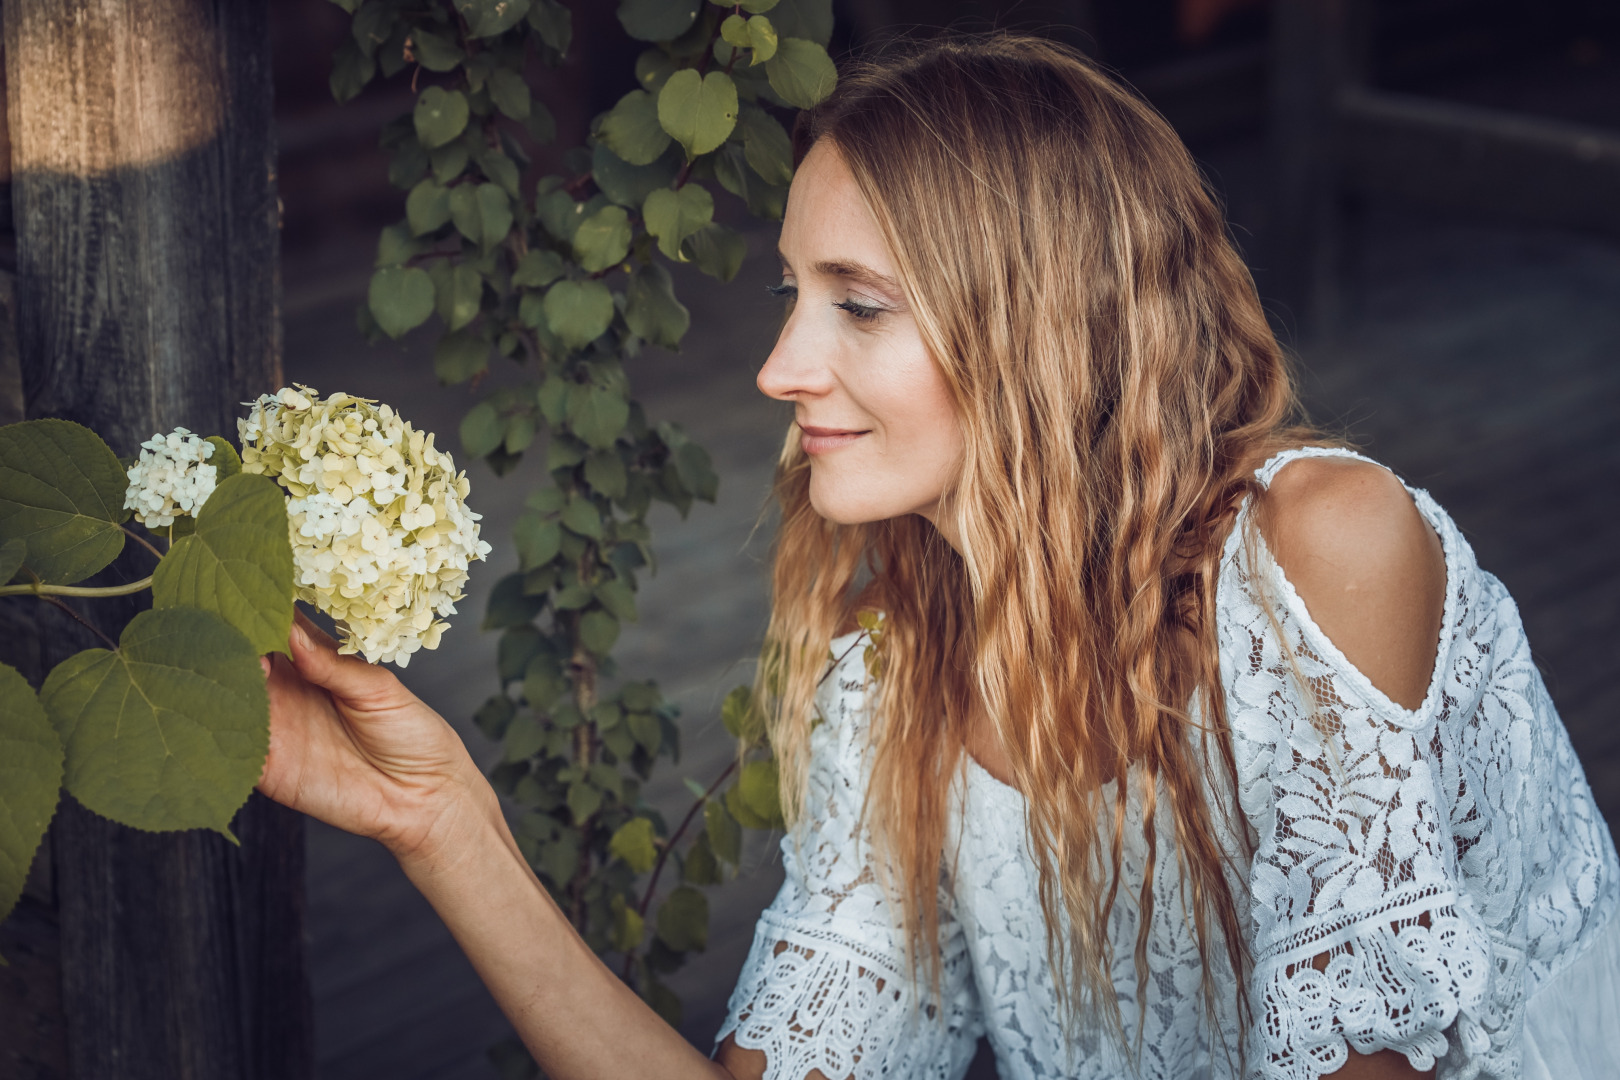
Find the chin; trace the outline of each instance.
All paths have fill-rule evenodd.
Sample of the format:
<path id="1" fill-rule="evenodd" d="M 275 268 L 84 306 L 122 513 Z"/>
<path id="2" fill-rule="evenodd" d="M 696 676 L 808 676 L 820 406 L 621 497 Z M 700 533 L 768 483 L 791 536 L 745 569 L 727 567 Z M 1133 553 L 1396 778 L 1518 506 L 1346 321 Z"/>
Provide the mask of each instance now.
<path id="1" fill-rule="evenodd" d="M 836 490 L 836 485 L 817 483 L 817 479 L 813 474 L 809 492 L 809 502 L 819 516 L 837 525 L 852 526 L 896 518 L 915 512 L 914 507 L 897 501 L 874 498 L 870 492 L 858 493 Z"/>

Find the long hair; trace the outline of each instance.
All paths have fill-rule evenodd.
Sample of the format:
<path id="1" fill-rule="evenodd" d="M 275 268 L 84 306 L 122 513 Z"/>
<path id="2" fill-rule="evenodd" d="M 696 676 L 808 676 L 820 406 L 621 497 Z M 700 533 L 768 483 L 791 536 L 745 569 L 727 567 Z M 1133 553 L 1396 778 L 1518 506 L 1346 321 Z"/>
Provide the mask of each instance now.
<path id="1" fill-rule="evenodd" d="M 857 596 L 886 615 L 865 816 L 913 957 L 937 980 L 938 881 L 946 864 L 947 792 L 963 761 L 970 712 L 982 701 L 1022 791 L 1056 985 L 1071 1018 L 1098 1006 L 1115 1031 L 1123 1030 L 1110 973 L 1109 917 L 1117 896 L 1131 784 L 1139 786 L 1149 858 L 1140 894 L 1135 973 L 1145 985 L 1157 814 L 1168 814 L 1202 957 L 1207 1015 L 1214 962 L 1245 970 L 1244 919 L 1229 884 L 1221 824 L 1242 820 L 1206 795 L 1212 769 L 1236 781 L 1219 672 L 1214 609 L 1220 547 L 1259 462 L 1281 447 L 1322 440 L 1300 425 L 1291 375 L 1217 207 L 1186 150 L 1162 117 L 1080 55 L 1039 38 L 946 38 L 846 71 L 830 99 L 800 117 L 795 152 L 829 139 L 853 174 L 894 258 L 922 338 L 943 374 L 965 437 L 964 463 L 944 501 L 961 545 L 958 553 L 918 516 L 844 527 L 819 518 L 808 501 L 810 463 L 791 432 L 779 463 L 775 490 L 781 507 L 766 655 L 761 680 L 790 819 L 802 803 L 813 697 L 834 634 L 849 621 Z"/>

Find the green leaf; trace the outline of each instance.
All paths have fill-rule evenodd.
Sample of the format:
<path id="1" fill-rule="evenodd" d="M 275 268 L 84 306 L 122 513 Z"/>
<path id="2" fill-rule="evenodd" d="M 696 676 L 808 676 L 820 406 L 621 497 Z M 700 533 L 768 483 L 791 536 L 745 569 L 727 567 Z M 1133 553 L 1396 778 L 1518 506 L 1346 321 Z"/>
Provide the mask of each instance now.
<path id="1" fill-rule="evenodd" d="M 531 26 L 540 36 L 543 42 L 559 55 L 566 54 L 571 43 L 572 26 L 570 9 L 556 0 L 531 0 L 528 20 Z"/>
<path id="2" fill-rule="evenodd" d="M 353 99 L 376 74 L 376 66 L 374 57 L 363 52 L 352 39 L 345 39 L 334 52 L 333 66 L 329 81 L 329 88 L 335 100 L 342 103 Z"/>
<path id="3" fill-rule="evenodd" d="M 645 934 L 645 920 L 639 912 L 627 904 L 621 896 L 615 896 L 612 903 L 613 923 L 611 942 L 614 948 L 622 952 L 629 952 L 639 947 Z"/>
<path id="4" fill-rule="evenodd" d="M 492 589 L 481 628 L 485 630 L 502 630 L 523 625 L 531 621 L 544 608 L 545 598 L 526 595 L 523 590 L 523 574 L 513 573 L 501 578 Z"/>
<path id="5" fill-rule="evenodd" d="M 608 330 L 615 310 L 611 293 L 605 284 L 594 280 L 575 281 L 563 280 L 553 285 L 544 296 L 543 308 L 548 328 L 567 348 L 579 350 Z"/>
<path id="6" fill-rule="evenodd" d="M 465 262 L 452 265 L 446 261 L 440 260 L 435 263 L 436 274 L 429 274 L 434 278 L 437 312 L 451 332 L 461 330 L 479 314 L 482 298 L 482 278 L 476 266 Z"/>
<path id="7" fill-rule="evenodd" d="M 470 155 L 464 140 L 458 140 L 443 147 L 437 148 L 428 155 L 433 176 L 439 183 L 447 185 L 461 175 L 467 166 Z"/>
<path id="8" fill-rule="evenodd" d="M 498 68 L 491 73 L 487 84 L 492 102 L 501 112 L 513 120 L 522 121 L 528 118 L 531 106 L 531 99 L 528 87 L 519 73 L 506 68 Z"/>
<path id="9" fill-rule="evenodd" d="M 629 402 L 622 393 L 592 385 L 575 386 L 569 396 L 567 419 L 570 430 L 590 447 L 601 450 L 611 448 L 629 420 Z"/>
<path id="10" fill-rule="evenodd" d="M 737 89 L 730 76 L 716 70 L 702 76 L 694 69 L 685 69 L 672 74 L 659 92 L 657 109 L 659 121 L 664 130 L 684 147 L 689 159 L 713 151 L 724 142 L 735 126 L 738 108 Z"/>
<path id="11" fill-rule="evenodd" d="M 524 671 L 523 692 L 530 707 L 539 710 L 548 710 L 569 687 L 557 661 L 550 656 L 540 655 L 531 660 Z"/>
<path id="12" fill-rule="evenodd" d="M 215 449 L 207 461 L 216 468 L 216 485 L 233 476 L 240 474 L 242 470 L 241 460 L 234 446 L 222 436 L 210 436 L 204 440 Z"/>
<path id="13" fill-rule="evenodd" d="M 450 191 L 433 178 L 426 178 L 413 187 L 406 199 L 406 214 L 412 233 L 419 236 L 432 232 L 450 221 Z"/>
<path id="14" fill-rule="evenodd" d="M 768 819 L 760 816 L 751 809 L 741 794 L 740 785 L 734 785 L 724 794 L 724 800 L 727 810 L 742 827 L 757 829 L 770 829 L 773 823 Z"/>
<path id="15" fill-rule="evenodd" d="M 783 38 L 776 53 L 765 65 L 770 86 L 789 104 L 799 108 L 810 108 L 824 100 L 834 89 L 837 79 L 836 68 L 822 45 L 802 38 Z"/>
<path id="16" fill-rule="evenodd" d="M 625 320 L 631 332 L 665 348 L 676 349 L 690 325 L 690 314 L 674 295 L 673 282 L 667 270 L 657 264 L 644 264 L 632 275 L 626 291 Z"/>
<path id="17" fill-rule="evenodd" d="M 718 488 L 718 477 L 707 452 L 701 445 L 687 441 L 674 449 L 674 461 L 684 486 L 696 497 L 712 503 L 716 499 Z"/>
<path id="18" fill-rule="evenodd" d="M 552 561 L 560 551 L 561 535 L 559 524 L 536 513 L 526 512 L 519 517 L 512 529 L 521 567 L 526 570 L 542 566 Z"/>
<path id="19" fill-rule="evenodd" d="M 551 250 L 529 250 L 520 260 L 511 278 L 513 286 L 528 287 L 542 287 L 562 276 L 565 270 L 565 265 L 561 256 Z"/>
<path id="20" fill-rule="evenodd" d="M 683 241 L 681 253 L 686 259 L 693 262 L 705 273 L 723 282 L 729 282 L 735 277 L 746 255 L 746 241 L 738 232 L 716 223 L 710 223 Z"/>
<path id="21" fill-rule="evenodd" d="M 46 679 L 40 698 L 66 749 L 65 788 L 88 809 L 134 828 L 157 831 L 207 827 L 229 836 L 228 824 L 259 778 L 268 746 L 268 698 L 256 648 L 237 630 L 214 612 L 184 607 L 138 613 L 122 632 L 118 652 L 92 648 L 58 665 Z"/>
<path id="22" fill-rule="evenodd" d="M 658 99 L 646 91 L 638 89 L 626 93 L 604 117 L 598 135 L 602 145 L 628 164 L 642 166 L 650 165 L 658 159 L 671 142 L 671 137 L 659 122 Z"/>
<path id="23" fill-rule="evenodd" d="M 775 760 L 752 761 L 744 766 L 739 777 L 737 788 L 743 801 L 756 816 L 771 823 L 772 827 L 780 827 L 783 821 L 780 802 L 778 765 Z"/>
<path id="24" fill-rule="evenodd" d="M 741 828 L 720 800 L 709 800 L 704 807 L 705 830 L 711 849 L 716 857 L 734 866 L 740 862 L 741 848 Z"/>
<path id="25" fill-rule="evenodd" d="M 479 240 L 484 251 L 488 252 L 505 239 L 511 229 L 514 219 L 510 196 L 500 185 L 495 183 L 485 183 L 477 186 L 475 190 L 476 207 L 479 218 Z"/>
<path id="26" fill-rule="evenodd" d="M 684 159 L 671 140 L 663 154 L 647 165 L 630 165 L 599 140 L 593 147 L 592 162 L 592 178 L 604 194 L 615 203 L 631 209 L 640 209 L 646 198 L 652 191 L 670 186 L 678 174 Z"/>
<path id="27" fill-rule="evenodd" d="M 683 880 L 692 885 L 711 885 L 720 884 L 723 880 L 721 867 L 713 852 L 707 833 L 700 833 L 687 852 L 682 869 Z"/>
<path id="28" fill-rule="evenodd" d="M 451 91 L 434 85 L 422 90 L 414 110 L 413 119 L 416 134 L 423 148 L 430 150 L 445 145 L 460 135 L 466 128 L 469 117 L 468 99 L 459 91 Z"/>
<path id="29" fill-rule="evenodd" d="M 739 685 L 729 692 L 722 704 L 721 716 L 724 727 L 732 736 L 750 745 L 758 743 L 764 734 L 764 718 L 756 703 L 752 690 L 746 685 Z"/>
<path id="30" fill-rule="evenodd" d="M 739 115 L 738 125 L 744 141 L 746 160 L 758 175 L 769 184 L 784 186 L 790 183 L 793 174 L 791 138 L 781 124 L 762 109 L 752 106 L 744 106 Z"/>
<path id="31" fill-rule="evenodd" d="M 751 66 L 767 61 L 775 54 L 778 46 L 778 35 L 770 20 L 759 14 L 748 18 L 733 13 L 724 20 L 721 27 L 721 37 L 736 48 L 747 48 L 752 50 Z"/>
<path id="32" fill-rule="evenodd" d="M 423 251 L 427 245 L 414 237 L 407 223 L 402 222 L 384 228 L 380 233 L 376 259 L 374 265 L 379 268 L 401 266 L 411 258 Z"/>
<path id="33" fill-rule="evenodd" d="M 489 348 L 488 344 L 478 332 L 466 330 L 460 330 L 446 335 L 435 346 L 433 358 L 435 372 L 439 380 L 447 386 L 463 382 L 486 370 Z"/>
<path id="34" fill-rule="evenodd" d="M 616 205 L 607 205 L 580 223 L 573 240 L 574 253 L 582 268 L 588 273 L 596 273 L 617 265 L 627 257 L 632 236 L 632 231 L 625 208 Z"/>
<path id="35" fill-rule="evenodd" d="M 706 949 L 709 915 L 707 899 L 702 892 L 688 886 L 681 886 L 672 891 L 660 906 L 656 920 L 657 936 L 670 948 L 680 952 Z"/>
<path id="36" fill-rule="evenodd" d="M 598 656 L 604 656 L 610 653 L 620 633 L 620 622 L 606 611 L 597 610 L 588 612 L 581 617 L 579 634 L 581 643 L 591 652 Z"/>
<path id="37" fill-rule="evenodd" d="M 412 30 L 410 44 L 415 60 L 428 70 L 442 73 L 452 71 L 462 63 L 466 54 L 459 44 L 447 37 L 422 29 Z"/>
<path id="38" fill-rule="evenodd" d="M 455 0 L 455 8 L 468 25 L 471 37 L 478 38 L 496 36 L 513 27 L 529 13 L 529 0 Z"/>
<path id="39" fill-rule="evenodd" d="M 497 740 L 501 739 L 511 721 L 516 714 L 516 705 L 503 693 L 490 696 L 475 712 L 473 719 L 478 728 L 489 738 Z"/>
<path id="40" fill-rule="evenodd" d="M 617 13 L 619 21 L 629 36 L 637 40 L 653 42 L 665 41 L 678 37 L 693 26 L 701 5 L 701 0 L 621 0 Z"/>
<path id="41" fill-rule="evenodd" d="M 294 612 L 294 564 L 289 538 L 287 500 L 279 484 L 264 475 L 240 474 L 219 484 L 196 516 L 195 533 L 178 540 L 153 573 L 153 607 L 159 610 L 186 607 L 215 612 L 240 631 L 259 654 L 288 653 L 288 639 Z"/>
<path id="42" fill-rule="evenodd" d="M 834 21 L 833 0 L 782 0 L 778 5 L 761 6 L 760 0 L 749 0 L 742 4 L 745 11 L 756 14 L 769 10 L 780 38 L 806 38 L 825 48 L 830 42 Z"/>
<path id="43" fill-rule="evenodd" d="M 635 602 L 635 594 L 629 583 L 623 579 L 615 578 L 597 585 L 594 592 L 596 598 L 608 612 L 621 621 L 632 622 L 638 618 Z"/>
<path id="44" fill-rule="evenodd" d="M 648 231 L 658 239 L 660 249 L 668 258 L 680 259 L 680 243 L 712 221 L 714 209 L 713 197 L 701 185 L 688 183 L 678 190 L 665 187 L 655 190 L 648 195 L 643 207 L 643 215 Z"/>
<path id="45" fill-rule="evenodd" d="M 459 232 L 469 241 L 477 244 L 482 238 L 482 224 L 476 186 L 469 184 L 462 184 L 450 189 L 449 204 L 451 218 Z"/>
<path id="46" fill-rule="evenodd" d="M 614 832 L 609 842 L 609 852 L 623 860 L 637 874 L 646 873 L 651 869 L 657 857 L 657 847 L 655 842 L 653 822 L 647 818 L 637 817 L 631 819 Z"/>
<path id="47" fill-rule="evenodd" d="M 26 542 L 19 538 L 12 538 L 0 545 L 0 585 L 8 583 L 15 577 L 24 563 L 27 549 Z"/>
<path id="48" fill-rule="evenodd" d="M 131 515 L 123 506 L 128 479 L 116 456 L 101 438 L 83 425 L 60 419 L 40 419 L 0 427 L 0 540 L 21 539 L 28 547 L 24 563 L 46 584 L 72 584 L 106 567 L 122 550 L 125 537 L 118 525 Z"/>
<path id="49" fill-rule="evenodd" d="M 522 713 L 515 716 L 507 726 L 502 739 L 502 760 L 508 763 L 524 761 L 542 748 L 545 738 L 545 730 L 533 713 Z"/>
<path id="50" fill-rule="evenodd" d="M 536 422 L 533 413 L 515 413 L 508 420 L 503 441 L 503 449 L 507 455 L 520 455 L 532 442 L 536 431 Z"/>
<path id="51" fill-rule="evenodd" d="M 599 540 L 602 536 L 601 514 L 591 499 L 582 495 L 574 495 L 562 510 L 560 517 L 561 523 L 579 536 Z"/>
<path id="52" fill-rule="evenodd" d="M 393 339 L 422 324 L 434 312 L 435 292 L 430 276 L 421 268 L 393 266 L 377 270 L 372 277 L 368 294 L 368 306 L 379 327 Z"/>
<path id="53" fill-rule="evenodd" d="M 660 48 L 646 49 L 638 56 L 635 67 L 636 81 L 644 89 L 654 94 L 660 90 L 669 76 L 681 67 L 679 61 Z"/>
<path id="54" fill-rule="evenodd" d="M 575 824 L 580 825 L 600 809 L 602 802 L 602 792 L 587 782 L 577 781 L 569 785 L 566 801 Z"/>
<path id="55" fill-rule="evenodd" d="M 493 403 L 486 401 L 474 406 L 462 419 L 459 431 L 461 444 L 465 453 L 472 457 L 484 457 L 498 447 L 504 438 L 504 425 Z"/>
<path id="56" fill-rule="evenodd" d="M 0 663 L 0 921 L 8 915 L 22 894 L 32 861 L 56 807 L 64 773 L 64 751 L 59 738 L 37 696 L 19 672 Z"/>

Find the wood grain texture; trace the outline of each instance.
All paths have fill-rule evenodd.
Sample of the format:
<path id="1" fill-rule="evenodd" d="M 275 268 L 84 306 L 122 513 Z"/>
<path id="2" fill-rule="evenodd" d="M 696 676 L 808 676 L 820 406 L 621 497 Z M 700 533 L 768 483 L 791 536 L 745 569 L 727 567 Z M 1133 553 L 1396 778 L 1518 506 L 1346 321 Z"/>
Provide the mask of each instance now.
<path id="1" fill-rule="evenodd" d="M 13 217 L 17 248 L 17 340 L 27 416 L 61 416 L 92 426 L 125 456 L 154 432 L 180 427 L 233 436 L 240 402 L 276 386 L 280 378 L 278 234 L 266 0 L 6 0 L 3 7 Z M 240 848 L 210 833 L 144 834 L 107 822 L 64 800 L 51 835 L 59 946 L 58 979 L 68 1072 L 76 1080 L 194 1077 L 293 1078 L 311 1075 L 312 1026 L 302 952 L 302 820 L 255 796 L 232 823 Z M 19 650 L 35 683 L 50 666 L 88 644 L 85 634 L 48 610 L 37 613 L 36 648 Z M 118 582 L 150 572 L 151 556 L 127 550 L 100 578 Z M 131 601 L 79 608 L 113 634 L 136 610 Z M 41 1001 L 51 963 L 30 970 Z"/>

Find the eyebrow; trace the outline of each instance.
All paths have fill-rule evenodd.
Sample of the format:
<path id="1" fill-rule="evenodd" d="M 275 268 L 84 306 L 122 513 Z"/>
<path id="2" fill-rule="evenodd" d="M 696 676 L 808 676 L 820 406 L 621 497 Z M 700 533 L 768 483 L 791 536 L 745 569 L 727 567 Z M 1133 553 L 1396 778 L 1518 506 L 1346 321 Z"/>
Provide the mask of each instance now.
<path id="1" fill-rule="evenodd" d="M 897 295 L 903 295 L 903 290 L 896 280 L 860 263 L 838 260 L 821 260 L 812 264 L 812 271 L 821 275 L 846 278 Z M 778 251 L 779 256 L 785 265 L 790 265 L 785 257 Z"/>

